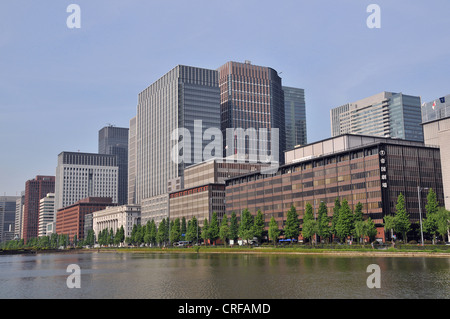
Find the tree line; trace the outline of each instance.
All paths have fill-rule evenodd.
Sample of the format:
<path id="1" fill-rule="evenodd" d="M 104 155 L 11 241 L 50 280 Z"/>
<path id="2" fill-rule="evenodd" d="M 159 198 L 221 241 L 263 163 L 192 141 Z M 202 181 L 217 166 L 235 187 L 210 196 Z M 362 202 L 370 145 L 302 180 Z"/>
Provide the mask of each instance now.
<path id="1" fill-rule="evenodd" d="M 443 207 L 440 207 L 435 192 L 431 187 L 427 195 L 427 201 L 425 208 L 426 218 L 423 218 L 422 225 L 422 229 L 424 233 L 429 235 L 432 239 L 433 245 L 437 236 L 441 236 L 443 242 L 446 236 L 450 242 L 450 212 Z M 384 218 L 384 225 L 386 230 L 390 231 L 391 237 L 397 234 L 402 236 L 402 239 L 407 243 L 408 233 L 413 229 L 409 214 L 406 209 L 404 196 L 401 192 L 397 198 L 396 209 L 394 215 L 386 215 Z"/>

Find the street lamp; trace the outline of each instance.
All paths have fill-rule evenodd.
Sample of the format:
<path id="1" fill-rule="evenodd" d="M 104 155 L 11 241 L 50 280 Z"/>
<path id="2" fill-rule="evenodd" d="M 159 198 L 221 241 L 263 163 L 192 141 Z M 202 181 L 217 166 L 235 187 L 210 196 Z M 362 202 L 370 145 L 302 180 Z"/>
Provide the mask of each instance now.
<path id="1" fill-rule="evenodd" d="M 417 186 L 418 195 L 419 211 L 420 220 L 421 238 L 421 245 L 424 246 L 423 232 L 422 223 L 422 216 L 421 203 L 421 199 L 420 194 L 421 190 L 426 190 L 430 189 L 426 187 L 424 188 L 419 187 L 421 186 Z"/>

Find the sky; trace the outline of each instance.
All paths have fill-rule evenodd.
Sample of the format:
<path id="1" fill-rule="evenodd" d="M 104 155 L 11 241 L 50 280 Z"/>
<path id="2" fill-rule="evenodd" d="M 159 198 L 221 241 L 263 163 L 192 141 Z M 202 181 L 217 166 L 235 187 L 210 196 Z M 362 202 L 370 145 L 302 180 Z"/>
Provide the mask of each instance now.
<path id="1" fill-rule="evenodd" d="M 0 5 L 0 195 L 19 195 L 25 188 L 25 182 L 37 175 L 55 175 L 58 154 L 65 151 L 98 152 L 98 130 L 110 124 L 120 127 L 129 127 L 129 120 L 136 115 L 137 98 L 139 93 L 178 64 L 215 69 L 229 61 L 243 62 L 250 59 L 252 64 L 271 67 L 279 72 L 283 85 L 305 89 L 308 143 L 331 137 L 329 109 L 385 91 L 398 92 L 422 97 L 422 102 L 428 102 L 450 93 L 450 18 L 450 0 L 311 0 L 307 1 L 225 0 L 49 0 L 43 1 L 21 0 L 1 0 Z M 80 7 L 80 28 L 68 28 L 67 19 L 75 12 L 66 10 L 71 3 Z M 366 21 L 375 12 L 366 10 L 370 4 L 377 4 L 380 10 L 380 28 L 369 28 Z"/>

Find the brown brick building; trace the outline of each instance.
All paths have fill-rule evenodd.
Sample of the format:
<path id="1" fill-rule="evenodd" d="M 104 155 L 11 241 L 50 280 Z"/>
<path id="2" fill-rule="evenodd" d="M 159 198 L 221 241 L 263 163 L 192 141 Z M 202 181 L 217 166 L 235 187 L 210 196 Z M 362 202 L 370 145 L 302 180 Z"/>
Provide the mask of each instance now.
<path id="1" fill-rule="evenodd" d="M 35 238 L 38 237 L 39 220 L 39 215 L 40 199 L 44 198 L 48 193 L 54 193 L 55 189 L 55 176 L 36 176 L 36 179 L 28 180 L 25 185 L 24 211 L 23 212 L 23 230 L 22 237 L 25 243 L 31 238 Z"/>
<path id="2" fill-rule="evenodd" d="M 109 206 L 118 206 L 112 203 L 112 198 L 93 197 L 89 197 L 76 202 L 76 203 L 58 210 L 56 216 L 56 234 L 68 234 L 71 242 L 76 234 L 78 239 L 84 239 L 84 231 L 85 215 L 102 210 Z"/>

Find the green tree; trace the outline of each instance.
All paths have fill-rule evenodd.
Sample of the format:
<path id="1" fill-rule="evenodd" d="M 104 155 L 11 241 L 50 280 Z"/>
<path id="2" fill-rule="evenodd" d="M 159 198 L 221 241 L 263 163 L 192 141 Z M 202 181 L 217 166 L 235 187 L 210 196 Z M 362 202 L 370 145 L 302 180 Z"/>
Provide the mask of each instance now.
<path id="1" fill-rule="evenodd" d="M 196 217 L 194 216 L 188 223 L 186 235 L 186 240 L 192 242 L 196 241 L 194 242 L 198 243 L 198 223 Z"/>
<path id="2" fill-rule="evenodd" d="M 171 226 L 170 233 L 170 242 L 174 243 L 180 241 L 181 239 L 181 223 L 179 218 L 176 218 L 173 222 Z"/>
<path id="3" fill-rule="evenodd" d="M 262 214 L 261 210 L 258 210 L 256 216 L 254 220 L 253 231 L 254 236 L 258 238 L 258 241 L 261 242 L 265 229 L 264 215 Z"/>
<path id="4" fill-rule="evenodd" d="M 449 236 L 448 237 L 448 241 L 450 242 L 450 232 L 449 227 L 450 229 L 450 212 L 443 207 L 440 207 L 436 213 L 437 225 L 437 231 L 442 237 L 443 241 L 445 241 L 445 235 Z"/>
<path id="5" fill-rule="evenodd" d="M 435 238 L 438 231 L 438 218 L 437 214 L 439 207 L 439 203 L 438 203 L 436 194 L 431 187 L 427 196 L 427 203 L 425 206 L 426 213 L 426 217 L 423 222 L 424 231 L 432 235 L 433 244 L 434 244 Z"/>
<path id="6" fill-rule="evenodd" d="M 213 212 L 209 226 L 209 238 L 213 243 L 215 246 L 215 242 L 219 237 L 219 224 L 216 212 Z"/>
<path id="7" fill-rule="evenodd" d="M 347 199 L 343 199 L 340 210 L 339 211 L 339 217 L 336 225 L 336 229 L 337 235 L 341 240 L 341 241 L 346 239 L 347 237 L 352 235 L 353 229 L 353 214 L 349 206 Z"/>
<path id="8" fill-rule="evenodd" d="M 274 245 L 275 246 L 278 240 L 280 234 L 280 230 L 279 229 L 278 224 L 275 219 L 273 215 L 269 223 L 269 227 L 268 232 L 269 239 L 273 241 Z"/>
<path id="9" fill-rule="evenodd" d="M 239 226 L 236 213 L 233 211 L 231 215 L 230 224 L 230 235 L 229 239 L 235 241 L 238 239 L 239 235 Z"/>
<path id="10" fill-rule="evenodd" d="M 339 213 L 341 206 L 341 204 L 339 198 L 336 198 L 335 201 L 333 211 L 332 221 L 331 228 L 331 233 L 336 237 L 338 237 L 336 227 L 336 223 L 337 225 L 339 217 Z"/>
<path id="11" fill-rule="evenodd" d="M 401 192 L 397 199 L 396 209 L 395 216 L 396 220 L 395 221 L 395 227 L 394 231 L 397 232 L 401 233 L 403 235 L 403 239 L 406 244 L 407 240 L 407 233 L 411 228 L 411 223 L 409 217 L 409 215 L 406 210 L 405 205 L 405 200 L 404 196 Z"/>
<path id="12" fill-rule="evenodd" d="M 303 237 L 310 240 L 310 241 L 312 245 L 314 235 L 317 233 L 317 224 L 313 214 L 313 209 L 312 204 L 308 202 L 305 206 L 305 211 L 303 219 L 302 232 Z"/>
<path id="13" fill-rule="evenodd" d="M 244 209 L 242 212 L 240 225 L 239 230 L 239 236 L 244 240 L 251 240 L 254 236 L 253 230 L 254 220 L 253 216 L 251 214 L 248 209 Z"/>
<path id="14" fill-rule="evenodd" d="M 205 244 L 206 245 L 209 238 L 209 226 L 208 219 L 205 218 L 204 221 L 201 233 L 201 238 L 204 240 Z"/>
<path id="15" fill-rule="evenodd" d="M 165 235 L 166 233 L 166 222 L 165 218 L 163 218 L 158 227 L 158 229 L 156 239 L 157 242 L 160 246 L 165 245 L 166 239 Z"/>
<path id="16" fill-rule="evenodd" d="M 289 209 L 287 213 L 286 222 L 284 228 L 284 234 L 286 239 L 291 239 L 291 244 L 293 240 L 294 239 L 298 239 L 298 238 L 300 234 L 300 222 L 298 214 L 295 207 L 292 205 L 290 209 Z"/>
<path id="17" fill-rule="evenodd" d="M 363 213 L 363 204 L 360 202 L 358 202 L 355 208 L 354 217 L 354 221 L 362 221 L 364 220 Z"/>
<path id="18" fill-rule="evenodd" d="M 321 202 L 319 206 L 317 218 L 317 232 L 318 236 L 320 236 L 322 241 L 330 236 L 331 232 L 331 229 L 329 223 L 330 220 L 328 216 L 328 212 L 327 205 L 323 202 Z"/>
<path id="19" fill-rule="evenodd" d="M 228 219 L 226 215 L 227 214 L 225 214 L 222 219 L 220 224 L 219 235 L 219 236 L 226 246 L 227 240 L 228 238 L 229 240 L 230 232 L 230 228 L 228 224 Z"/>

